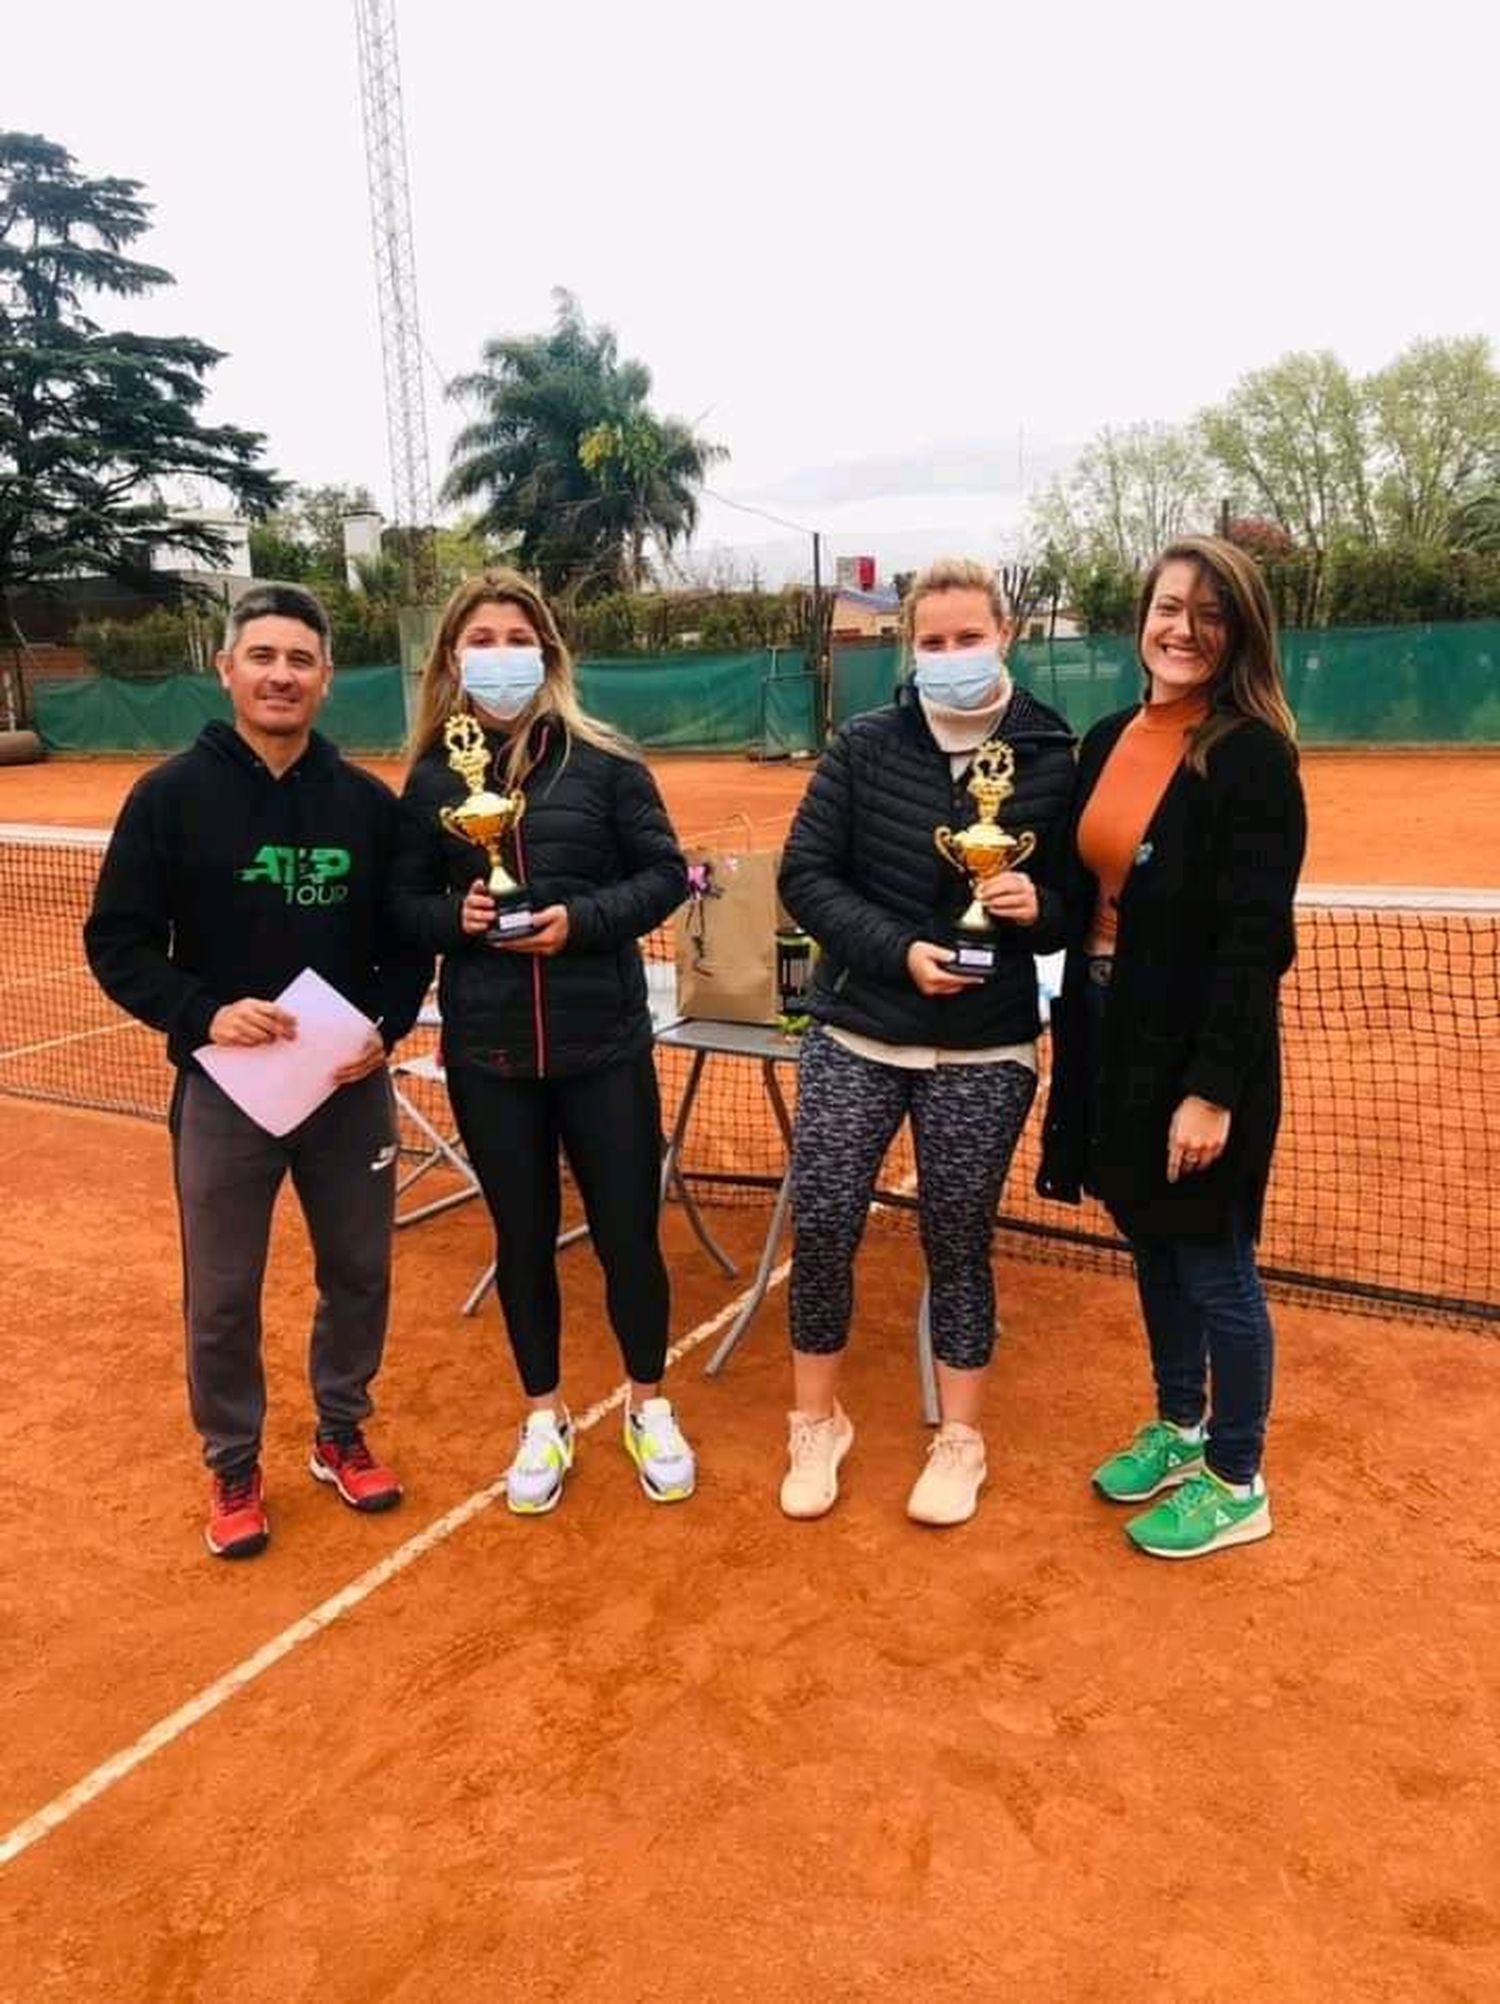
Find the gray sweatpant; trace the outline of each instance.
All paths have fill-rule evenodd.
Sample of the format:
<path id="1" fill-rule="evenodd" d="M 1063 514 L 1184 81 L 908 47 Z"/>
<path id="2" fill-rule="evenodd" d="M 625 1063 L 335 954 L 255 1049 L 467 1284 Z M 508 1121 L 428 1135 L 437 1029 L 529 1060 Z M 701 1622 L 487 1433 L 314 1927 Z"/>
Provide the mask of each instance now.
<path id="1" fill-rule="evenodd" d="M 240 1472 L 258 1458 L 266 1405 L 262 1345 L 261 1298 L 273 1207 L 289 1171 L 306 1220 L 314 1252 L 317 1301 L 311 1330 L 309 1372 L 318 1424 L 333 1431 L 359 1424 L 373 1408 L 367 1388 L 380 1366 L 388 1320 L 397 1129 L 389 1079 L 382 1070 L 338 1091 L 298 1127 L 280 1139 L 263 1132 L 202 1072 L 181 1074 L 171 1110 L 174 1164 L 183 1242 L 187 1370 L 190 1407 L 209 1467 L 221 1474 Z"/>

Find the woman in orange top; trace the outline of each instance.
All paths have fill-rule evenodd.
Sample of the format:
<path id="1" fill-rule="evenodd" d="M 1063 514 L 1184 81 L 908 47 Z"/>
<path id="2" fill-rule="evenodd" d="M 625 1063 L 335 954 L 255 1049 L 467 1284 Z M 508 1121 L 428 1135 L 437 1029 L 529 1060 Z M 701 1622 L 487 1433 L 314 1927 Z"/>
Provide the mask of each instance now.
<path id="1" fill-rule="evenodd" d="M 1187 537 L 1168 548 L 1148 572 L 1138 606 L 1137 643 L 1147 686 L 1143 705 L 1097 724 L 1082 744 L 1073 810 L 1064 991 L 1054 1019 L 1055 1054 L 1039 1189 L 1073 1203 L 1085 1188 L 1101 1197 L 1132 1247 L 1156 1384 L 1157 1416 L 1093 1475 L 1099 1492 L 1122 1503 L 1173 1493 L 1125 1527 L 1135 1545 L 1158 1556 L 1189 1557 L 1269 1535 L 1272 1517 L 1260 1467 L 1271 1390 L 1273 1334 L 1254 1255 L 1279 1116 L 1278 986 L 1294 955 L 1293 897 L 1305 847 L 1305 812 L 1269 597 L 1253 560 L 1219 539 Z"/>

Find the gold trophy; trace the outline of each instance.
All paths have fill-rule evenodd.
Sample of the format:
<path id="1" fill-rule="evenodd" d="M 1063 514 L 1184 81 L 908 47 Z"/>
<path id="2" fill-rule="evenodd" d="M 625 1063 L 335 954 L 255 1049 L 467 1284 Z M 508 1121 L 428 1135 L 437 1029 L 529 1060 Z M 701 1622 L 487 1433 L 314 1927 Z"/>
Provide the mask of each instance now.
<path id="1" fill-rule="evenodd" d="M 956 832 L 945 826 L 935 830 L 934 839 L 938 852 L 955 868 L 968 877 L 974 897 L 958 921 L 953 942 L 952 972 L 982 979 L 994 973 L 997 953 L 994 924 L 979 898 L 979 887 L 993 875 L 1015 869 L 1033 853 L 1037 840 L 1030 830 L 1015 835 L 998 826 L 999 807 L 1013 792 L 1014 755 L 1011 746 L 1002 740 L 989 740 L 975 751 L 967 789 L 978 807 L 978 820 Z"/>
<path id="2" fill-rule="evenodd" d="M 502 853 L 502 838 L 519 824 L 525 807 L 525 795 L 519 791 L 504 796 L 490 790 L 485 782 L 491 758 L 479 722 L 471 713 L 457 712 L 448 718 L 443 729 L 450 768 L 461 777 L 469 792 L 458 806 L 439 809 L 440 824 L 452 835 L 483 850 L 491 866 L 486 886 L 496 905 L 496 918 L 484 936 L 489 945 L 502 945 L 528 936 L 536 930 L 529 891 L 506 870 Z"/>

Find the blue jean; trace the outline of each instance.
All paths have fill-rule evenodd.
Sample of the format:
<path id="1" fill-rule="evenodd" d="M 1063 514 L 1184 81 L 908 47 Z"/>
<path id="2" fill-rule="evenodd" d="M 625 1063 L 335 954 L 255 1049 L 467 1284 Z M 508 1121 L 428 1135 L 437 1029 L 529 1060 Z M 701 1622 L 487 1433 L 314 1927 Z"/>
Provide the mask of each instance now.
<path id="1" fill-rule="evenodd" d="M 1274 1346 L 1272 1325 L 1256 1264 L 1253 1240 L 1241 1217 L 1236 1218 L 1227 1238 L 1210 1242 L 1132 1238 L 1138 1288 L 1149 1340 L 1160 1417 L 1181 1425 L 1195 1425 L 1203 1416 L 1210 1376 L 1212 1392 L 1205 1457 L 1210 1468 L 1228 1482 L 1249 1482 L 1260 1467 L 1272 1386 Z"/>
<path id="2" fill-rule="evenodd" d="M 1274 1337 L 1251 1234 L 1243 1214 L 1235 1214 L 1226 1238 L 1208 1242 L 1160 1238 L 1130 1238 L 1139 1294 L 1150 1345 L 1160 1418 L 1192 1427 L 1203 1419 L 1211 1375 L 1212 1393 L 1205 1458 L 1210 1468 L 1228 1482 L 1249 1482 L 1258 1471 L 1262 1457 L 1273 1379 Z M 1110 994 L 1109 966 L 1093 962 L 1086 991 L 1089 1028 L 1095 1048 L 1091 1061 L 1097 1089 L 1097 1049 Z M 1099 1111 L 1096 1088 L 1091 1107 L 1091 1124 L 1097 1132 Z"/>

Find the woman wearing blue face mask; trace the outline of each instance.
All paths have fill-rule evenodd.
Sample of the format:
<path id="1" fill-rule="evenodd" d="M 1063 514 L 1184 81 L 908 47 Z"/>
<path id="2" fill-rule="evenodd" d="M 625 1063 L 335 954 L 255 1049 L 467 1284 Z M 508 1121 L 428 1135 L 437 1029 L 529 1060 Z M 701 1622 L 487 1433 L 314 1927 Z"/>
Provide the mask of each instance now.
<path id="1" fill-rule="evenodd" d="M 917 1160 L 921 1237 L 928 1268 L 942 1422 L 907 1506 L 914 1521 L 947 1526 L 972 1517 L 986 1472 L 979 1418 L 996 1325 L 990 1245 L 1001 1187 L 1036 1088 L 1038 988 L 1034 956 L 1060 946 L 1062 839 L 1073 769 L 1071 733 L 1062 719 L 1012 683 L 1005 661 L 1012 625 L 995 574 L 976 562 L 943 560 L 916 578 L 903 607 L 903 643 L 911 672 L 892 706 L 851 719 L 832 742 L 807 790 L 784 853 L 780 891 L 787 907 L 821 947 L 809 1009 L 815 1020 L 801 1058 L 791 1184 L 796 1233 L 790 1292 L 795 1397 L 781 1506 L 790 1517 L 819 1517 L 832 1506 L 853 1429 L 836 1396 L 853 1303 L 853 1264 L 881 1163 L 904 1118 L 911 1118 Z M 980 747 L 999 742 L 1014 758 L 1014 792 L 1001 808 L 1001 826 L 1034 834 L 1036 848 L 1021 869 L 990 877 L 979 894 L 996 927 L 996 970 L 982 981 L 955 973 L 950 935 L 970 890 L 937 850 L 934 831 L 976 820 L 967 780 Z"/>
<path id="2" fill-rule="evenodd" d="M 695 1459 L 661 1390 L 668 1327 L 669 1285 L 658 1242 L 660 1113 L 639 937 L 661 923 L 686 896 L 686 867 L 652 776 L 629 745 L 580 710 L 569 656 L 548 605 L 521 575 L 501 570 L 463 584 L 448 601 L 424 669 L 393 889 L 398 927 L 441 956 L 442 1052 L 457 1125 L 497 1227 L 497 1293 L 530 1409 L 507 1478 L 507 1503 L 519 1515 L 555 1508 L 574 1455 L 574 1430 L 562 1389 L 556 1244 L 560 1208 L 559 1151 L 565 1149 L 606 1278 L 608 1308 L 630 1380 L 623 1439 L 645 1493 L 656 1502 L 684 1500 L 695 1487 Z M 506 864 L 528 892 L 535 923 L 530 935 L 490 944 L 497 906 L 486 889 L 482 852 L 444 827 L 442 812 L 465 799 L 466 785 L 449 764 L 444 728 L 458 711 L 478 719 L 490 756 L 489 789 L 525 795 L 525 811 L 506 842 Z"/>

